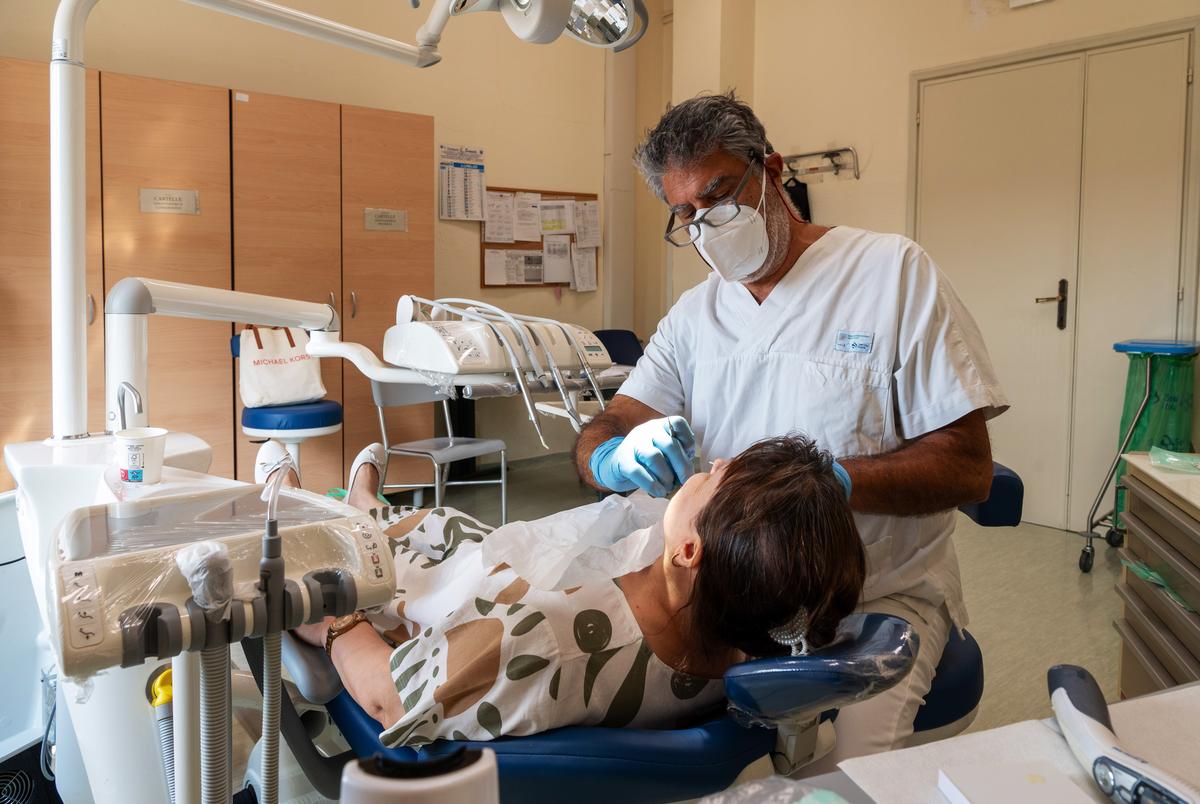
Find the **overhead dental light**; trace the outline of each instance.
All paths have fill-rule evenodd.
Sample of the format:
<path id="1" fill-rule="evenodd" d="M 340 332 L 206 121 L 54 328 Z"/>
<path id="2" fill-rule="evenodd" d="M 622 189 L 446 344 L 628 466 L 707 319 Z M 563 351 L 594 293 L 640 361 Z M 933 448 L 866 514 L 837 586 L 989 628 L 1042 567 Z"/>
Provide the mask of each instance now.
<path id="1" fill-rule="evenodd" d="M 500 11 L 511 30 L 523 41 L 544 44 L 554 41 L 564 32 L 587 44 L 619 51 L 634 45 L 646 30 L 648 17 L 643 0 L 455 0 L 451 10 L 452 15 L 481 11 Z"/>

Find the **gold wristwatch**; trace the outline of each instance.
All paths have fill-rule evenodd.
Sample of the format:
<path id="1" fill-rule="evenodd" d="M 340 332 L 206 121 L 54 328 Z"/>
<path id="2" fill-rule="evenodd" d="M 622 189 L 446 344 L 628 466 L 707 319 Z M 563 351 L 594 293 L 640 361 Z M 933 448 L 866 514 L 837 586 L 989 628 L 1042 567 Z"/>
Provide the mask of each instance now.
<path id="1" fill-rule="evenodd" d="M 325 650 L 327 655 L 331 656 L 332 645 L 334 640 L 352 629 L 359 624 L 367 621 L 366 615 L 361 611 L 356 611 L 351 614 L 335 618 L 328 628 L 325 644 Z"/>

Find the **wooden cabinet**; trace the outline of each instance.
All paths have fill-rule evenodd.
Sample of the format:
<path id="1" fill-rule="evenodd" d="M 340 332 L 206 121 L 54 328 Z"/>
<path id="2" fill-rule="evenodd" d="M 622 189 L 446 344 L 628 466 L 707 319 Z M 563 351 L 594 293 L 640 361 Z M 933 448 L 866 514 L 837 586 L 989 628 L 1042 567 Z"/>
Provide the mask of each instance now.
<path id="1" fill-rule="evenodd" d="M 427 297 L 433 296 L 434 234 L 433 117 L 348 106 L 342 106 L 342 238 L 343 340 L 361 343 L 380 354 L 384 333 L 395 321 L 395 305 L 399 296 L 406 293 Z M 346 466 L 363 446 L 379 439 L 379 425 L 368 382 L 353 366 L 344 366 L 345 442 Z M 432 404 L 387 410 L 389 440 L 396 442 L 432 437 L 434 410 Z M 365 208 L 388 208 L 407 212 L 407 231 L 365 229 Z M 427 462 L 392 460 L 389 470 L 389 482 L 425 482 L 433 478 Z"/>
<path id="2" fill-rule="evenodd" d="M 0 444 L 40 439 L 51 435 L 50 270 L 49 68 L 46 63 L 0 58 L 0 362 L 6 377 L 0 392 Z M 95 313 L 88 331 L 89 430 L 103 431 L 103 332 L 101 263 L 99 73 L 89 70 L 86 80 L 87 128 L 86 136 L 88 205 L 87 286 Z M 0 490 L 12 489 L 12 478 L 0 464 Z"/>
<path id="3" fill-rule="evenodd" d="M 102 158 L 106 292 L 124 277 L 139 276 L 229 289 L 231 285 L 229 93 L 227 89 L 106 73 L 102 75 Z M 228 323 L 152 317 L 150 322 L 149 399 L 150 424 L 195 434 L 213 448 L 212 474 L 232 476 L 234 419 L 233 369 L 228 341 L 233 327 Z M 139 196 L 144 188 L 198 191 L 199 214 L 140 211 Z"/>
<path id="4" fill-rule="evenodd" d="M 332 304 L 340 311 L 341 280 L 340 163 L 340 110 L 339 105 L 235 90 L 232 105 L 232 137 L 234 290 Z M 342 433 L 307 440 L 301 447 L 304 486 L 319 493 L 344 484 Z M 241 399 L 235 392 L 236 408 L 237 478 L 253 483 L 253 463 L 258 448 L 240 431 Z M 322 376 L 329 400 L 342 401 L 342 360 L 322 360 Z"/>
<path id="5" fill-rule="evenodd" d="M 380 352 L 400 294 L 433 295 L 435 189 L 432 118 L 140 77 L 92 71 L 87 76 L 88 289 L 95 315 L 89 331 L 89 429 L 113 429 L 104 419 L 103 299 L 125 277 L 138 276 L 334 304 L 342 318 L 344 338 Z M 45 63 L 0 58 L 0 364 L 9 372 L 0 396 L 0 444 L 50 436 L 49 66 Z M 144 390 L 152 424 L 197 435 L 213 447 L 212 473 L 252 481 L 256 446 L 240 432 L 241 407 L 229 340 L 236 328 L 229 323 L 150 317 L 150 387 Z M 379 439 L 379 423 L 367 380 L 351 365 L 328 359 L 321 368 L 329 398 L 345 404 L 344 433 L 309 440 L 301 447 L 305 486 L 318 491 L 343 484 L 348 463 L 364 445 Z M 432 436 L 435 410 L 428 405 L 388 411 L 389 436 L 396 442 Z M 196 193 L 197 211 L 162 208 L 142 202 L 146 190 Z M 405 230 L 365 228 L 366 208 L 402 209 L 408 218 Z M 431 480 L 427 464 L 394 462 L 391 482 Z M 11 479 L 0 465 L 0 490 L 11 488 Z"/>

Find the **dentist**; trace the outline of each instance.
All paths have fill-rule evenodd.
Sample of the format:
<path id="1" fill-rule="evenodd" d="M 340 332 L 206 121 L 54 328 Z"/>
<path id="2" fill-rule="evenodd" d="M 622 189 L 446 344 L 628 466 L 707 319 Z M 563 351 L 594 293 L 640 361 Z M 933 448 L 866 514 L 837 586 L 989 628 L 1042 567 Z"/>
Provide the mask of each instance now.
<path id="1" fill-rule="evenodd" d="M 929 256 L 908 238 L 847 227 L 822 227 L 802 220 L 781 188 L 782 162 L 753 111 L 731 94 L 695 97 L 669 109 L 635 152 L 635 162 L 650 187 L 671 208 L 664 238 L 675 247 L 694 246 L 713 270 L 704 283 L 686 291 L 661 321 L 643 356 L 610 405 L 581 432 L 575 448 L 580 477 L 600 489 L 667 494 L 689 477 L 696 449 L 705 461 L 732 457 L 759 439 L 801 431 L 838 457 L 851 485 L 850 502 L 868 557 L 862 609 L 900 616 L 913 624 L 922 641 L 914 669 L 901 684 L 882 695 L 842 710 L 836 722 L 837 747 L 810 772 L 830 771 L 841 759 L 903 746 L 951 630 L 967 623 L 952 537 L 957 505 L 987 498 L 993 469 L 986 421 L 1008 408 L 975 322 Z"/>

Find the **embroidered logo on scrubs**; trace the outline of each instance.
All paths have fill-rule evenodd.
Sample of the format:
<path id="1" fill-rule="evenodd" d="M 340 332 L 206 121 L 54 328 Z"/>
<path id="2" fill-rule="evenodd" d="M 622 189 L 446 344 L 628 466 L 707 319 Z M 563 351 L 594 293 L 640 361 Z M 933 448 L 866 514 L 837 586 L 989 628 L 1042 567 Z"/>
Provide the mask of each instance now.
<path id="1" fill-rule="evenodd" d="M 842 330 L 837 333 L 835 345 L 835 351 L 865 354 L 870 353 L 873 347 L 874 333 L 856 332 Z"/>

